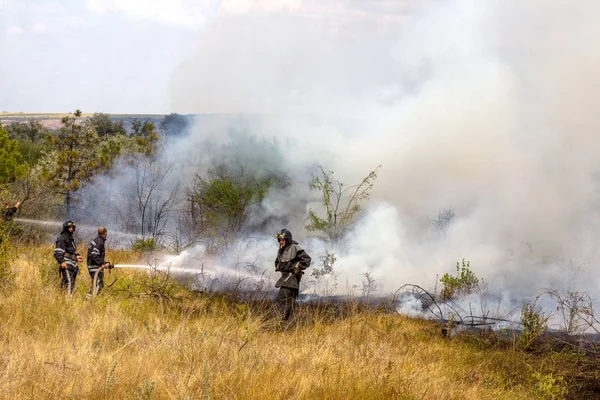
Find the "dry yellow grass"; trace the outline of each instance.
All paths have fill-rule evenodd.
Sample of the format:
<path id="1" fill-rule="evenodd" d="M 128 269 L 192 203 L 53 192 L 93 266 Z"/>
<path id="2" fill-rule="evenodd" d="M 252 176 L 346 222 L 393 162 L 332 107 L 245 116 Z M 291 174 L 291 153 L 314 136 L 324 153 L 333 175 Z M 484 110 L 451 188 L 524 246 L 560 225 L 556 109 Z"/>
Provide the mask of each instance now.
<path id="1" fill-rule="evenodd" d="M 137 399 L 458 399 L 533 399 L 549 393 L 560 394 L 562 386 L 558 384 L 549 389 L 540 386 L 550 375 L 546 372 L 536 378 L 529 371 L 544 371 L 533 356 L 512 350 L 482 349 L 462 341 L 442 338 L 435 324 L 399 316 L 360 312 L 349 317 L 332 320 L 315 316 L 303 309 L 303 322 L 280 328 L 247 304 L 231 302 L 217 296 L 204 297 L 188 293 L 175 302 L 161 302 L 153 298 L 134 296 L 111 287 L 90 302 L 84 299 L 90 282 L 84 267 L 77 284 L 78 290 L 72 298 L 64 294 L 44 278 L 43 267 L 52 265 L 51 247 L 24 252 L 15 264 L 17 275 L 15 290 L 2 296 L 0 310 L 0 397 L 14 399 Z M 134 282 L 138 275 L 115 270 L 122 281 Z M 109 253 L 108 257 L 123 262 L 136 255 Z"/>

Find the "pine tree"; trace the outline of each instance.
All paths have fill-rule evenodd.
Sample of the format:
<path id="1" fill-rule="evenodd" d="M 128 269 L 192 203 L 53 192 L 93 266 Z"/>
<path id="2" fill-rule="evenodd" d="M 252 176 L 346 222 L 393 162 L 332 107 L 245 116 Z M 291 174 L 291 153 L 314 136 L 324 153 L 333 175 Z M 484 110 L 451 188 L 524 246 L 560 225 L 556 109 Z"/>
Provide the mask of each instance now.
<path id="1" fill-rule="evenodd" d="M 57 154 L 56 165 L 52 170 L 45 171 L 47 177 L 60 192 L 65 195 L 65 209 L 67 220 L 71 217 L 73 198 L 73 193 L 90 181 L 95 175 L 111 167 L 113 162 L 120 153 L 120 148 L 113 142 L 103 141 L 99 138 L 92 125 L 80 122 L 82 114 L 80 110 L 76 110 L 72 116 L 65 116 L 62 120 L 62 126 L 56 136 L 48 135 L 47 139 L 53 146 Z"/>

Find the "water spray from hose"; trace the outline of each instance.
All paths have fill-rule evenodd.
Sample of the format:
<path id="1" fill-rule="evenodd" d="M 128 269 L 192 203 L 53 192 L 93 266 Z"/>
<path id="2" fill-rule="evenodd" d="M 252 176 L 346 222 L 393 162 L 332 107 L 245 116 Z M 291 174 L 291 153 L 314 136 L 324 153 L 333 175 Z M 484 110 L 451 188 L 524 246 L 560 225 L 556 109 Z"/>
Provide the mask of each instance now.
<path id="1" fill-rule="evenodd" d="M 192 268 L 173 267 L 155 266 L 147 265 L 129 264 L 115 264 L 113 268 L 124 268 L 141 269 L 162 271 L 166 272 L 170 272 L 178 274 L 197 274 L 202 272 L 198 269 Z"/>

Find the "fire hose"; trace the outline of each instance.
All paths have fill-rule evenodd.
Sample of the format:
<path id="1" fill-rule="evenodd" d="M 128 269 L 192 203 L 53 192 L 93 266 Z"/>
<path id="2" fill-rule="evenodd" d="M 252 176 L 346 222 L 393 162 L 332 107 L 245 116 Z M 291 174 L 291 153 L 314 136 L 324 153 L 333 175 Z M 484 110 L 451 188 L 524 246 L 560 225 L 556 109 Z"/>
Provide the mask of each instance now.
<path id="1" fill-rule="evenodd" d="M 104 264 L 104 268 L 98 268 L 94 274 L 92 285 L 92 297 L 96 297 L 98 293 L 98 283 L 99 273 L 104 269 L 108 269 L 109 273 L 111 273 L 111 271 L 115 266 L 115 265 L 109 262 L 105 262 Z"/>

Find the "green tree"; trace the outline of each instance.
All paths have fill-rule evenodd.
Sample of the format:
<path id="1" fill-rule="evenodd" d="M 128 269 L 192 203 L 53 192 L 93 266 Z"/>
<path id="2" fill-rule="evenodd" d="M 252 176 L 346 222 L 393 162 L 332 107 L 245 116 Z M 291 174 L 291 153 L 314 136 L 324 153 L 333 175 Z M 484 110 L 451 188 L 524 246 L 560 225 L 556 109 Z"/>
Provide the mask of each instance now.
<path id="1" fill-rule="evenodd" d="M 10 124 L 5 128 L 10 138 L 20 140 L 20 141 L 25 140 L 33 142 L 43 141 L 49 130 L 45 127 L 38 121 L 34 119 L 30 119 L 29 121 L 25 122 L 14 122 Z"/>
<path id="2" fill-rule="evenodd" d="M 0 123 L 0 184 L 10 183 L 13 182 L 26 171 L 26 167 L 23 163 L 22 156 L 18 149 L 19 144 L 17 140 L 11 140 L 6 132 Z"/>
<path id="3" fill-rule="evenodd" d="M 325 213 L 323 217 L 318 216 L 313 209 L 309 209 L 308 223 L 305 228 L 311 232 L 315 232 L 331 242 L 336 242 L 342 238 L 353 224 L 358 213 L 361 211 L 362 203 L 368 199 L 379 169 L 380 165 L 372 171 L 357 184 L 351 185 L 347 185 L 335 179 L 333 171 L 327 172 L 319 165 L 320 175 L 313 175 L 313 178 L 309 185 L 310 189 L 318 192 L 322 197 L 322 202 Z"/>
<path id="4" fill-rule="evenodd" d="M 131 124 L 131 138 L 127 145 L 126 150 L 129 162 L 133 162 L 136 157 L 140 155 L 148 159 L 152 160 L 158 155 L 160 143 L 160 137 L 153 123 L 149 121 L 145 121 L 143 122 L 137 119 L 134 119 Z"/>
<path id="5" fill-rule="evenodd" d="M 86 123 L 90 125 L 101 139 L 107 136 L 126 135 L 126 130 L 123 121 L 114 121 L 110 118 L 109 114 L 99 113 L 95 113 L 92 117 L 88 119 Z"/>
<path id="6" fill-rule="evenodd" d="M 210 243 L 213 251 L 218 251 L 226 247 L 247 225 L 250 215 L 250 208 L 263 200 L 269 188 L 277 178 L 268 176 L 261 177 L 253 171 L 244 166 L 240 167 L 238 171 L 231 171 L 224 165 L 220 165 L 208 171 L 207 177 L 197 176 L 197 180 L 192 193 L 192 216 L 195 226 Z"/>
<path id="7" fill-rule="evenodd" d="M 166 115 L 160 124 L 160 128 L 164 133 L 167 137 L 172 136 L 177 136 L 183 134 L 190 124 L 190 119 L 186 116 L 174 113 L 170 113 L 172 114 Z"/>
<path id="8" fill-rule="evenodd" d="M 10 138 L 18 140 L 19 146 L 19 151 L 23 156 L 23 160 L 30 166 L 32 166 L 38 162 L 42 157 L 46 153 L 51 149 L 45 138 L 51 131 L 45 127 L 37 120 L 32 119 L 26 122 L 16 122 L 12 123 L 5 128 Z"/>
<path id="9" fill-rule="evenodd" d="M 65 213 L 67 218 L 71 217 L 73 194 L 92 179 L 96 174 L 110 168 L 114 160 L 120 152 L 120 145 L 110 142 L 102 142 L 91 125 L 79 123 L 82 114 L 80 110 L 76 110 L 72 116 L 65 116 L 62 120 L 62 127 L 56 135 L 48 135 L 47 139 L 56 152 L 56 163 L 52 168 L 45 171 L 46 178 L 65 196 Z"/>

